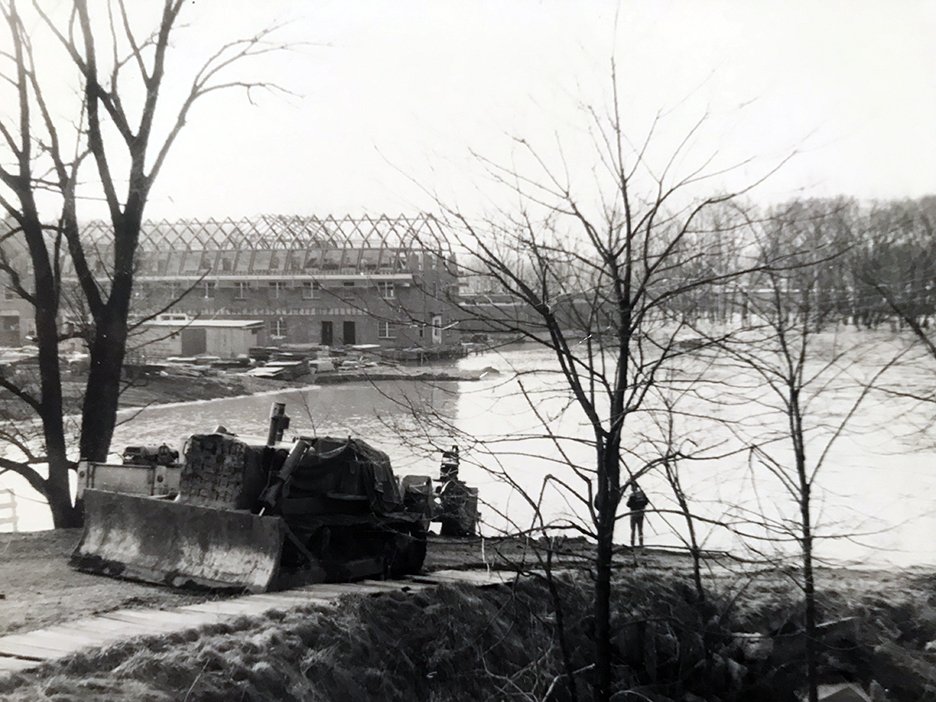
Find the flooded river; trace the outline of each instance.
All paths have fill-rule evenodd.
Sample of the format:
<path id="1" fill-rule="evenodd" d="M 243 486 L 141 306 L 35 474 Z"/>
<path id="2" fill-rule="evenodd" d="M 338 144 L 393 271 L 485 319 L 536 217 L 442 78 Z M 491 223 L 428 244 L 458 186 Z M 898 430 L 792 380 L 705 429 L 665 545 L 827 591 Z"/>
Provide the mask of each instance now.
<path id="1" fill-rule="evenodd" d="M 113 444 L 116 450 L 128 444 L 180 443 L 186 435 L 222 426 L 241 435 L 263 435 L 271 401 L 285 401 L 293 421 L 289 433 L 361 436 L 390 454 L 396 473 L 436 475 L 440 448 L 459 440 L 466 457 L 461 477 L 481 489 L 486 532 L 530 527 L 534 512 L 519 490 L 542 498 L 542 515 L 548 520 L 582 517 L 588 508 L 554 482 L 542 492 L 543 479 L 549 474 L 578 490 L 583 485 L 576 473 L 594 463 L 591 448 L 577 440 L 591 435 L 582 415 L 569 407 L 569 393 L 547 352 L 531 347 L 518 347 L 461 360 L 461 367 L 498 369 L 477 382 L 440 383 L 390 382 L 318 386 L 245 398 L 225 399 L 125 412 Z M 936 449 L 913 430 L 919 411 L 903 400 L 870 396 L 829 452 L 816 478 L 819 555 L 834 561 L 861 562 L 871 566 L 936 564 L 936 508 Z M 676 414 L 641 413 L 629 418 L 625 444 L 636 452 L 627 459 L 633 469 L 653 453 L 647 442 L 661 443 L 668 431 L 684 454 L 695 456 L 677 463 L 682 484 L 694 511 L 706 520 L 733 523 L 734 530 L 698 523 L 706 548 L 739 550 L 746 543 L 771 550 L 759 537 L 778 536 L 797 512 L 780 481 L 749 451 L 738 451 L 755 436 L 762 438 L 784 426 L 784 418 L 766 409 L 764 389 L 755 382 L 739 382 L 737 369 L 714 367 L 706 373 L 717 382 L 678 397 Z M 640 481 L 657 511 L 647 517 L 647 544 L 678 545 L 686 532 L 683 520 L 674 510 L 672 491 L 662 475 L 654 471 Z M 837 391 L 826 390 L 812 406 L 819 423 L 831 425 L 849 409 L 857 391 L 845 387 Z M 36 495 L 9 476 L 3 481 L 24 497 L 19 502 L 21 530 L 49 528 L 46 509 L 28 499 Z M 667 379 L 675 388 L 686 389 L 680 381 L 696 376 L 702 361 L 692 361 Z M 764 450 L 785 469 L 791 457 L 782 441 L 764 444 Z M 819 428 L 809 448 L 813 459 L 820 453 L 828 434 Z M 777 529 L 768 533 L 750 516 L 767 514 Z M 557 439 L 544 437 L 543 421 L 548 424 Z M 433 422 L 416 421 L 414 414 L 434 417 Z M 873 354 L 866 360 L 869 367 L 879 359 Z M 670 428 L 665 417 L 675 417 Z"/>

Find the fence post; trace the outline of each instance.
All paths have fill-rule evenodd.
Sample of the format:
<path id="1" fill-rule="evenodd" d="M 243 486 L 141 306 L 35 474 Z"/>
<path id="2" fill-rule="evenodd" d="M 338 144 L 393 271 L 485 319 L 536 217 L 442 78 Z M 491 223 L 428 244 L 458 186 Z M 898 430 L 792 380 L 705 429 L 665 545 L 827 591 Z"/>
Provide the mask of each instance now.
<path id="1" fill-rule="evenodd" d="M 16 495 L 11 489 L 0 489 L 0 526 L 7 524 L 12 524 L 11 531 L 17 533 L 17 522 Z"/>

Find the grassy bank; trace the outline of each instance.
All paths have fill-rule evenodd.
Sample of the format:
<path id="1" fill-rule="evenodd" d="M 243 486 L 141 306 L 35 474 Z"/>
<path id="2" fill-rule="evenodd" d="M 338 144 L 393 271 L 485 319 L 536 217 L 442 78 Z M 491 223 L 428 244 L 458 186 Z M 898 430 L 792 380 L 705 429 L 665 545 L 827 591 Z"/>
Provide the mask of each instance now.
<path id="1" fill-rule="evenodd" d="M 0 682 L 0 695 L 9 700 L 109 699 L 114 700 L 414 700 L 553 699 L 588 698 L 592 652 L 588 576 L 564 576 L 559 584 L 560 610 L 542 580 L 526 579 L 516 586 L 483 590 L 462 588 L 350 598 L 334 608 L 306 608 L 207 628 L 199 633 L 137 640 L 81 655 Z M 795 596 L 773 579 L 746 587 L 742 597 L 728 590 L 713 593 L 707 604 L 698 603 L 682 574 L 636 571 L 620 573 L 614 590 L 615 699 L 668 701 L 791 700 L 802 679 Z M 906 592 L 882 602 L 882 593 L 871 589 L 859 596 L 840 594 L 822 600 L 823 620 L 839 622 L 825 629 L 821 670 L 825 681 L 852 679 L 867 689 L 873 682 L 893 700 L 936 700 L 936 687 L 931 686 L 936 653 L 926 653 L 926 642 L 936 638 L 936 619 L 933 615 L 932 580 L 922 579 Z"/>

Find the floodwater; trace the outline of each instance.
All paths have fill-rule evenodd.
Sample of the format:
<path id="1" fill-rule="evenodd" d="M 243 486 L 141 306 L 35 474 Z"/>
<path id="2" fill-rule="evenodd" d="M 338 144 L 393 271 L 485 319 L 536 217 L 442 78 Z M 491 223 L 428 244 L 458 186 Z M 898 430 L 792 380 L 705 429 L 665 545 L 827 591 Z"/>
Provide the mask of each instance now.
<path id="1" fill-rule="evenodd" d="M 588 517 L 585 481 L 593 450 L 580 440 L 591 438 L 591 427 L 571 401 L 571 395 L 548 352 L 530 345 L 463 359 L 461 367 L 498 369 L 477 382 L 444 383 L 390 382 L 319 386 L 251 397 L 191 403 L 123 413 L 113 446 L 167 442 L 179 446 L 188 434 L 213 430 L 219 423 L 237 434 L 263 436 L 271 401 L 285 401 L 293 423 L 288 433 L 362 437 L 390 454 L 396 473 L 436 475 L 440 449 L 457 441 L 463 448 L 462 478 L 481 489 L 486 533 L 531 528 L 537 515 L 530 502 L 539 504 L 539 519 L 552 524 L 576 522 Z M 789 547 L 799 511 L 783 483 L 791 473 L 791 452 L 779 433 L 786 426 L 765 383 L 749 372 L 713 359 L 689 356 L 661 381 L 668 390 L 661 396 L 648 395 L 646 408 L 660 408 L 667 397 L 676 412 L 644 411 L 627 418 L 625 440 L 627 468 L 636 471 L 668 444 L 683 455 L 675 464 L 705 548 L 771 553 Z M 936 438 L 918 430 L 926 411 L 911 400 L 876 391 L 868 394 L 824 457 L 813 486 L 818 556 L 834 562 L 851 562 L 876 567 L 936 564 L 936 507 Z M 867 337 L 845 372 L 820 374 L 814 394 L 807 393 L 808 463 L 814 467 L 830 437 L 857 400 L 860 386 L 897 347 L 897 340 Z M 640 479 L 655 511 L 646 516 L 647 545 L 679 545 L 687 533 L 683 517 L 676 512 L 672 489 L 658 468 Z M 3 481 L 24 497 L 19 503 L 21 530 L 49 528 L 48 516 L 25 486 L 8 477 Z M 933 380 L 932 370 L 905 360 L 887 376 L 900 387 Z M 823 353 L 835 354 L 841 341 L 828 341 Z M 707 383 L 691 383 L 704 370 Z M 623 519 L 617 539 L 627 539 Z M 760 451 L 743 450 L 758 442 Z"/>

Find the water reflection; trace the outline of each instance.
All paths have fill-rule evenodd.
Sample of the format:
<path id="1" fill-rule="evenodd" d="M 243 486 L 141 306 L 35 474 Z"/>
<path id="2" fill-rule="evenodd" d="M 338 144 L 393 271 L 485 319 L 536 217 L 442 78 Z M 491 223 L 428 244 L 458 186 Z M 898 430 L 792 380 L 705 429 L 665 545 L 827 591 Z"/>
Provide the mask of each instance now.
<path id="1" fill-rule="evenodd" d="M 466 460 L 461 477 L 481 488 L 488 531 L 531 526 L 534 512 L 516 488 L 539 497 L 545 477 L 552 474 L 578 489 L 584 485 L 579 475 L 594 463 L 589 427 L 570 400 L 569 391 L 555 372 L 549 354 L 541 349 L 525 348 L 463 359 L 462 367 L 500 369 L 480 382 L 435 384 L 388 382 L 322 386 L 264 395 L 148 409 L 124 414 L 113 443 L 116 451 L 128 444 L 181 443 L 188 434 L 213 430 L 219 423 L 241 435 L 263 436 L 271 401 L 286 402 L 293 421 L 289 434 L 350 435 L 361 437 L 389 453 L 397 472 L 436 476 L 440 449 L 461 440 Z M 855 430 L 839 439 L 816 483 L 819 536 L 853 535 L 819 543 L 819 556 L 877 564 L 936 564 L 932 541 L 936 519 L 930 496 L 936 491 L 935 450 L 907 437 L 901 406 L 869 402 L 856 419 Z M 684 397 L 676 423 L 678 439 L 707 449 L 707 460 L 684 461 L 679 465 L 683 485 L 699 517 L 719 521 L 766 513 L 779 521 L 795 514 L 795 507 L 781 486 L 743 454 L 725 455 L 743 442 L 744 431 L 773 431 L 783 422 L 752 403 L 759 387 L 751 384 L 743 401 L 729 401 L 723 384 L 709 390 Z M 647 544 L 677 544 L 685 528 L 680 516 L 666 512 L 677 508 L 662 474 L 651 474 L 640 482 L 659 512 L 647 515 Z M 543 515 L 546 520 L 587 517 L 588 504 L 554 485 L 543 491 Z M 643 446 L 662 429 L 652 415 L 636 415 L 628 420 L 627 449 Z M 725 530 L 699 525 L 706 548 L 738 548 L 738 540 Z M 44 510 L 26 505 L 29 513 L 22 528 L 48 528 Z M 825 410 L 832 415 L 848 406 L 847 390 L 843 396 L 828 395 Z M 543 420 L 555 435 L 565 438 L 556 440 L 544 437 Z M 708 419 L 716 415 L 730 422 L 730 430 Z M 634 465 L 653 451 L 628 456 Z M 780 443 L 773 452 L 783 462 L 785 453 Z M 744 529 L 755 536 L 763 532 L 748 524 Z M 723 369 L 725 381 L 733 376 Z"/>

